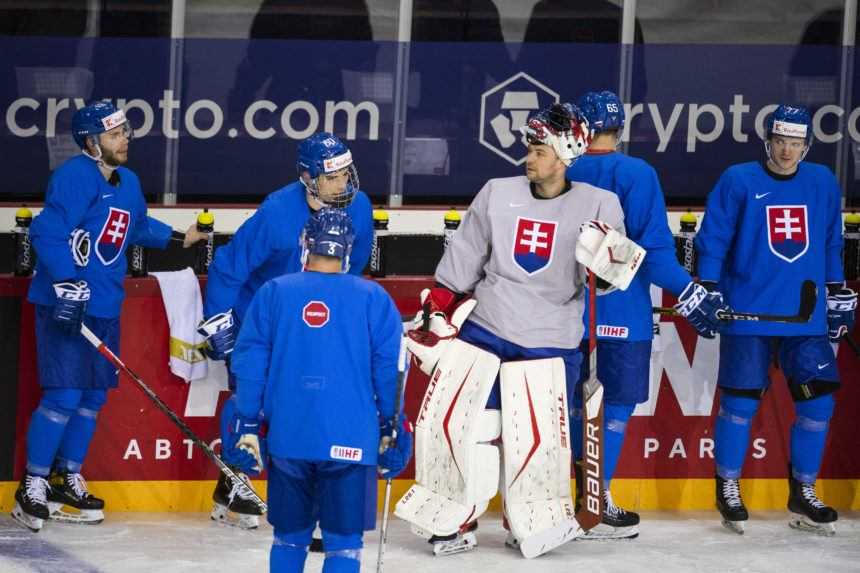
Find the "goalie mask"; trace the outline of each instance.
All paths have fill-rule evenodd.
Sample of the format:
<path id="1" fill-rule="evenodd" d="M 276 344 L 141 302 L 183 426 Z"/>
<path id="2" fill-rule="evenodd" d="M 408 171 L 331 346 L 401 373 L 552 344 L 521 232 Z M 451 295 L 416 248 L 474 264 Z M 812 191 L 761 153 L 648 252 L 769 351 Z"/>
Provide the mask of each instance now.
<path id="1" fill-rule="evenodd" d="M 297 167 L 300 178 L 311 197 L 327 207 L 344 208 L 350 205 L 359 187 L 358 173 L 349 149 L 340 139 L 331 133 L 321 132 L 306 139 L 299 145 Z M 346 177 L 346 185 L 342 188 L 337 180 L 340 175 Z M 302 175 L 307 172 L 307 178 Z"/>
<path id="2" fill-rule="evenodd" d="M 551 147 L 565 166 L 569 166 L 586 151 L 592 140 L 592 134 L 587 119 L 577 107 L 569 103 L 557 103 L 534 114 L 520 130 L 529 144 L 545 144 Z"/>
<path id="3" fill-rule="evenodd" d="M 349 271 L 349 259 L 355 235 L 354 229 L 349 214 L 342 209 L 330 208 L 324 208 L 312 214 L 305 226 L 301 237 L 302 251 L 302 264 L 306 264 L 308 256 L 311 254 L 342 259 L 344 272 Z"/>

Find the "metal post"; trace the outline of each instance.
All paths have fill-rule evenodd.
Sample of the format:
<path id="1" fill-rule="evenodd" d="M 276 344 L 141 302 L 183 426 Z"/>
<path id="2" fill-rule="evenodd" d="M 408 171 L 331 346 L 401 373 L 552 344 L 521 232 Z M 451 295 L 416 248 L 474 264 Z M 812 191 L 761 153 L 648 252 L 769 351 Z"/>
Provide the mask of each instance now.
<path id="1" fill-rule="evenodd" d="M 395 73 L 393 90 L 393 100 L 394 112 L 392 135 L 391 174 L 388 205 L 394 207 L 402 206 L 403 200 L 403 171 L 401 161 L 401 154 L 405 139 L 405 129 L 407 110 L 409 74 L 409 58 L 411 39 L 411 31 L 413 12 L 413 0 L 400 0 L 398 19 L 398 41 Z"/>
<path id="2" fill-rule="evenodd" d="M 172 0 L 171 11 L 171 19 L 170 54 L 168 88 L 177 100 L 182 101 L 181 95 L 184 54 L 184 39 L 186 0 Z M 163 134 L 166 141 L 165 150 L 164 183 L 162 201 L 163 205 L 175 205 L 177 201 L 179 134 L 175 139 Z M 178 133 L 181 126 L 181 114 L 178 110 L 175 117 L 171 117 L 173 129 Z"/>
<path id="3" fill-rule="evenodd" d="M 621 24 L 621 39 L 619 61 L 619 84 L 618 95 L 621 101 L 630 103 L 633 69 L 634 65 L 636 0 L 624 0 Z M 629 146 L 629 136 L 621 143 L 621 150 L 626 154 Z M 628 122 L 627 133 L 629 133 L 631 126 Z"/>
<path id="4" fill-rule="evenodd" d="M 848 162 L 854 160 L 852 151 L 853 144 L 847 129 L 847 118 L 850 113 L 852 98 L 854 59 L 854 53 L 857 13 L 857 0 L 845 0 L 843 14 L 842 44 L 841 57 L 839 103 L 843 113 L 839 120 L 839 132 L 843 135 L 837 143 L 835 165 L 835 174 L 840 184 L 843 207 L 847 198 L 848 180 Z"/>

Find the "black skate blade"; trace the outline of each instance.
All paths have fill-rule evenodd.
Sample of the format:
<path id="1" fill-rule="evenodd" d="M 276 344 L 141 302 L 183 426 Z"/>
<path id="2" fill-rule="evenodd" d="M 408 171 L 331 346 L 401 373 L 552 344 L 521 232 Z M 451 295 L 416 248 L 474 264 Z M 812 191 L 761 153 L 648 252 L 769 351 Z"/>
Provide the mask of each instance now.
<path id="1" fill-rule="evenodd" d="M 722 526 L 728 530 L 739 535 L 743 535 L 745 532 L 745 521 L 733 521 L 725 519 L 722 519 Z"/>
<path id="2" fill-rule="evenodd" d="M 818 535 L 828 537 L 834 536 L 836 532 L 835 526 L 835 522 L 823 523 L 816 523 L 810 520 L 806 516 L 799 514 L 793 514 L 792 518 L 789 522 L 789 526 L 793 529 L 804 532 Z"/>

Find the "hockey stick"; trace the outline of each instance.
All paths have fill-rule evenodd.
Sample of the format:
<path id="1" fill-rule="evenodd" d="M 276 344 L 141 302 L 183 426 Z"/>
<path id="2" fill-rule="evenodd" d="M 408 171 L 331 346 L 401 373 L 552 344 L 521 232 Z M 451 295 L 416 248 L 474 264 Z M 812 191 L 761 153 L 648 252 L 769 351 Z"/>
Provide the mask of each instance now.
<path id="1" fill-rule="evenodd" d="M 181 431 L 189 439 L 202 450 L 205 455 L 229 478 L 233 486 L 247 488 L 261 512 L 265 513 L 267 509 L 266 503 L 240 478 L 213 451 L 202 439 L 197 436 L 181 418 L 166 404 L 156 394 L 142 379 L 127 366 L 84 324 L 81 324 L 81 333 L 104 357 L 116 367 L 124 372 L 155 404 Z"/>
<path id="2" fill-rule="evenodd" d="M 596 286 L 595 274 L 589 271 L 589 378 L 583 385 L 583 465 L 581 474 L 584 482 L 581 486 L 582 494 L 582 504 L 575 517 L 581 528 L 587 531 L 598 525 L 602 519 L 603 491 L 603 477 L 602 450 L 604 446 L 603 433 L 603 387 L 597 377 Z"/>
<path id="3" fill-rule="evenodd" d="M 728 312 L 717 311 L 717 318 L 726 321 L 763 321 L 787 323 L 805 323 L 809 321 L 815 309 L 817 301 L 817 288 L 814 282 L 806 279 L 801 285 L 799 306 L 797 315 L 781 315 L 741 312 L 732 311 Z M 677 316 L 678 312 L 673 307 L 653 307 L 652 312 L 664 315 Z"/>

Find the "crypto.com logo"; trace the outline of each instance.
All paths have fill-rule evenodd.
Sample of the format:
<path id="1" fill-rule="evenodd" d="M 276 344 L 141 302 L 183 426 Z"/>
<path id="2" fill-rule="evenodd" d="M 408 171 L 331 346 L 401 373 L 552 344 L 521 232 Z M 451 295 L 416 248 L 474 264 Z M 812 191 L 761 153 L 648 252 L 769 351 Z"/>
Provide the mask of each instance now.
<path id="1" fill-rule="evenodd" d="M 536 110 L 544 108 L 559 101 L 559 95 L 524 72 L 520 72 L 482 94 L 479 142 L 517 167 L 526 160 L 527 144 L 524 137 L 519 132 L 519 128 L 525 124 L 529 115 Z"/>

